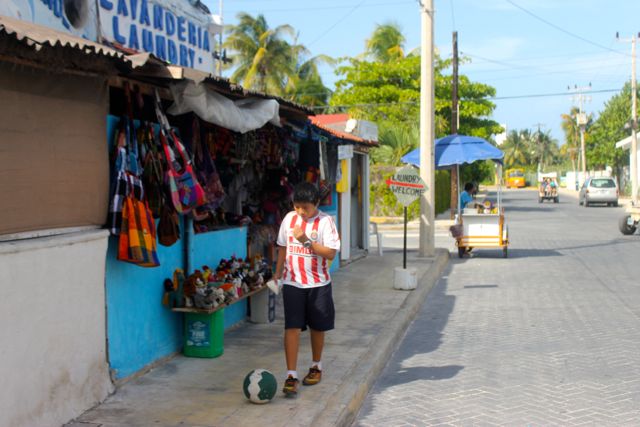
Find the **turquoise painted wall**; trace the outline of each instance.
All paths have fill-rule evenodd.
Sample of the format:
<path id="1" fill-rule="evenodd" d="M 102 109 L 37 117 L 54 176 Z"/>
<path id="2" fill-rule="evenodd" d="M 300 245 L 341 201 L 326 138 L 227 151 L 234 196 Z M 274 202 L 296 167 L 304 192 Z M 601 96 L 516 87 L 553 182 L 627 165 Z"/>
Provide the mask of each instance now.
<path id="1" fill-rule="evenodd" d="M 106 299 L 108 351 L 110 367 L 116 379 L 121 379 L 135 373 L 146 366 L 181 349 L 183 337 L 183 316 L 170 310 L 161 304 L 163 293 L 163 282 L 165 278 L 171 278 L 176 268 L 185 268 L 186 256 L 184 249 L 184 226 L 181 226 L 181 240 L 169 248 L 158 244 L 159 268 L 143 268 L 116 260 L 118 240 L 114 237 L 110 237 L 106 263 Z M 190 250 L 192 268 L 200 268 L 205 265 L 215 268 L 221 258 L 228 258 L 234 254 L 239 257 L 246 257 L 247 227 L 239 227 L 213 232 L 193 235 Z M 237 323 L 245 319 L 247 302 L 244 300 L 225 309 L 225 330 Z M 118 118 L 108 116 L 108 140 L 111 144 Z"/>

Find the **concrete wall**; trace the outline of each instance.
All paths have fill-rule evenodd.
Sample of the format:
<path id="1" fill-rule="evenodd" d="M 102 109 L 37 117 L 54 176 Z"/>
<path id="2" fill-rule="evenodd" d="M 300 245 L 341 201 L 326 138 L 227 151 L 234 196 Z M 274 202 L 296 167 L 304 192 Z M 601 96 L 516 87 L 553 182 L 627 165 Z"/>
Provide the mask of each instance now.
<path id="1" fill-rule="evenodd" d="M 0 364 L 2 368 L 2 397 L 0 401 L 0 426 L 19 427 L 56 426 L 68 421 L 105 398 L 112 389 L 106 358 L 104 293 L 105 255 L 107 248 L 107 232 L 99 230 L 59 236 L 0 243 L 0 283 L 3 287 L 0 302 Z"/>
<path id="2" fill-rule="evenodd" d="M 161 304 L 163 293 L 163 282 L 165 278 L 171 278 L 176 268 L 185 268 L 184 225 L 181 229 L 182 238 L 169 248 L 158 244 L 159 268 L 144 268 L 116 260 L 117 238 L 110 238 L 106 266 L 106 276 L 109 360 L 114 379 L 120 380 L 134 374 L 160 359 L 181 350 L 183 343 L 183 315 L 175 313 Z M 246 257 L 247 227 L 241 227 L 200 234 L 193 236 L 189 250 L 193 269 L 199 269 L 205 264 L 214 269 L 222 258 L 228 258 L 234 254 L 239 257 Z M 225 309 L 225 330 L 246 318 L 246 299 Z"/>

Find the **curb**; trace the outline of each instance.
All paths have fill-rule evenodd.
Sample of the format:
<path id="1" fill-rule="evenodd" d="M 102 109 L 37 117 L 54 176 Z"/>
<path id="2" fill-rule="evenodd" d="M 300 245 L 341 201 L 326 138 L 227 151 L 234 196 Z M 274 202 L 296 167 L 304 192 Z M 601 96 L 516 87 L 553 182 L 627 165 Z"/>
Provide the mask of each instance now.
<path id="1" fill-rule="evenodd" d="M 370 352 L 352 370 L 348 377 L 359 379 L 358 383 L 344 383 L 328 401 L 321 414 L 311 421 L 310 425 L 315 427 L 334 426 L 350 426 L 354 420 L 368 393 L 383 370 L 411 322 L 413 321 L 427 296 L 441 276 L 448 263 L 450 255 L 448 250 L 437 247 L 434 259 L 433 266 L 426 271 L 420 279 L 418 287 L 411 296 L 406 298 L 393 317 L 376 339 L 375 343 L 380 351 Z M 362 368 L 370 365 L 370 369 Z"/>

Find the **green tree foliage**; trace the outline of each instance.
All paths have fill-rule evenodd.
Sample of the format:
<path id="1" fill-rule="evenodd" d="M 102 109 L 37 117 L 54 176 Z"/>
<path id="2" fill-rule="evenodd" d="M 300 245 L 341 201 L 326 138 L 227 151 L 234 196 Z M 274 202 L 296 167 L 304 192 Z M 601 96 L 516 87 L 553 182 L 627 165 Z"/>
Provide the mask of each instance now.
<path id="1" fill-rule="evenodd" d="M 288 78 L 284 93 L 284 97 L 300 104 L 311 106 L 322 106 L 327 105 L 331 92 L 323 83 L 318 67 L 322 64 L 334 65 L 336 60 L 326 55 L 318 55 L 310 58 L 310 52 L 304 46 L 296 43 L 292 47 L 292 55 L 291 59 L 293 72 Z"/>
<path id="2" fill-rule="evenodd" d="M 388 63 L 365 61 L 353 58 L 346 59 L 347 64 L 337 68 L 336 72 L 341 78 L 336 83 L 336 89 L 329 104 L 336 109 L 347 110 L 355 117 L 378 122 L 387 122 L 407 124 L 418 123 L 420 90 L 420 56 L 408 56 Z M 460 119 L 459 133 L 487 138 L 501 131 L 500 124 L 488 118 L 496 106 L 487 98 L 495 95 L 495 89 L 485 84 L 472 82 L 463 74 L 459 79 Z M 444 76 L 443 71 L 450 66 L 450 61 L 436 58 L 435 69 L 435 93 L 436 137 L 447 135 L 450 129 L 452 82 L 450 75 Z"/>
<path id="3" fill-rule="evenodd" d="M 227 27 L 228 37 L 223 45 L 231 50 L 234 70 L 230 79 L 248 88 L 280 96 L 298 103 L 311 106 L 326 105 L 332 92 L 323 83 L 317 67 L 321 64 L 334 64 L 334 60 L 325 55 L 312 56 L 304 45 L 297 43 L 297 36 L 292 26 L 283 25 L 270 29 L 263 14 L 256 17 L 241 12 L 238 16 L 239 24 Z"/>
<path id="4" fill-rule="evenodd" d="M 512 130 L 508 132 L 506 140 L 501 147 L 505 155 L 504 160 L 506 168 L 527 166 L 531 163 L 531 154 L 530 149 L 532 136 L 530 131 L 525 129 L 526 130 Z"/>
<path id="5" fill-rule="evenodd" d="M 534 161 L 542 171 L 545 171 L 547 166 L 553 165 L 557 162 L 559 151 L 557 140 L 552 138 L 549 131 L 544 132 L 539 130 L 533 134 L 530 141 L 531 147 L 531 151 Z"/>
<path id="6" fill-rule="evenodd" d="M 398 166 L 402 164 L 401 158 L 410 151 L 418 147 L 419 143 L 419 129 L 417 125 L 413 124 L 395 124 L 391 122 L 384 122 L 380 124 L 379 133 L 379 147 L 372 150 L 371 155 L 373 162 L 387 165 Z"/>
<path id="7" fill-rule="evenodd" d="M 405 38 L 401 31 L 400 26 L 396 23 L 391 22 L 383 25 L 377 25 L 370 39 L 366 40 L 366 50 L 365 54 L 374 61 L 384 63 L 400 59 L 404 57 L 404 48 Z"/>
<path id="8" fill-rule="evenodd" d="M 292 47 L 285 37 L 294 37 L 295 33 L 292 27 L 288 25 L 283 25 L 270 29 L 264 16 L 259 14 L 257 18 L 242 12 L 238 14 L 239 24 L 227 27 L 228 36 L 223 46 L 232 50 L 232 56 L 235 69 L 231 77 L 232 81 L 242 84 L 245 88 L 263 91 L 274 94 L 281 94 L 287 79 L 294 72 L 291 61 Z"/>
<path id="9" fill-rule="evenodd" d="M 620 176 L 623 166 L 627 165 L 629 161 L 629 157 L 627 152 L 621 149 L 615 148 L 615 143 L 629 135 L 630 131 L 625 129 L 625 124 L 629 122 L 631 118 L 631 88 L 628 82 L 620 93 L 616 94 L 605 103 L 605 107 L 593 124 L 589 130 L 586 140 L 586 152 L 587 166 L 589 169 L 594 168 L 600 169 L 610 165 L 615 170 L 616 175 Z"/>

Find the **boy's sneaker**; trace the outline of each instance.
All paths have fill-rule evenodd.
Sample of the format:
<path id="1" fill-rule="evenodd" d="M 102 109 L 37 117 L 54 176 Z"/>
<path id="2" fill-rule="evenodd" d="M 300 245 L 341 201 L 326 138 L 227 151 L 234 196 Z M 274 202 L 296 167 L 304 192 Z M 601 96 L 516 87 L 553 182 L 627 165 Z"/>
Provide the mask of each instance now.
<path id="1" fill-rule="evenodd" d="M 314 385 L 320 382 L 322 375 L 322 371 L 315 366 L 313 366 L 309 369 L 309 373 L 304 377 L 303 381 L 303 385 Z"/>
<path id="2" fill-rule="evenodd" d="M 287 376 L 289 377 L 285 380 L 283 390 L 282 390 L 285 395 L 285 397 L 294 397 L 297 395 L 297 391 L 299 383 L 299 380 L 296 378 L 291 377 L 293 376 Z"/>

